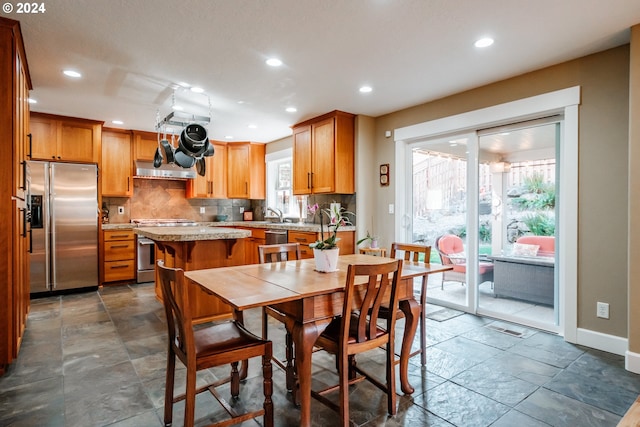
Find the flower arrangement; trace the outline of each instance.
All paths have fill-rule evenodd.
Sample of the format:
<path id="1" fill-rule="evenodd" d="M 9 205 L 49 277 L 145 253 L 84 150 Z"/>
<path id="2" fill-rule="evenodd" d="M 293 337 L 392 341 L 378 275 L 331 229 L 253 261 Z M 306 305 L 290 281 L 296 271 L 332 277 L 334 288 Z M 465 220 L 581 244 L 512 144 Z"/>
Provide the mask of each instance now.
<path id="1" fill-rule="evenodd" d="M 315 203 L 315 204 L 307 206 L 307 217 L 309 220 L 309 222 L 314 222 L 314 220 L 316 213 L 319 209 L 319 207 L 317 203 Z"/>
<path id="2" fill-rule="evenodd" d="M 326 250 L 336 248 L 338 240 L 337 235 L 338 230 L 341 226 L 352 225 L 352 224 L 347 215 L 354 215 L 354 214 L 341 207 L 340 208 L 334 207 L 333 210 L 329 209 L 325 209 L 319 210 L 329 218 L 329 222 L 328 226 L 329 232 L 329 237 L 324 238 L 324 227 L 322 214 L 320 215 L 321 225 L 321 240 L 315 242 L 310 244 L 309 247 L 320 250 Z"/>
<path id="3" fill-rule="evenodd" d="M 373 248 L 377 248 L 378 238 L 378 236 L 372 235 L 367 230 L 367 236 L 357 241 L 356 245 L 360 245 L 362 243 L 366 241 L 370 241 L 370 247 Z"/>

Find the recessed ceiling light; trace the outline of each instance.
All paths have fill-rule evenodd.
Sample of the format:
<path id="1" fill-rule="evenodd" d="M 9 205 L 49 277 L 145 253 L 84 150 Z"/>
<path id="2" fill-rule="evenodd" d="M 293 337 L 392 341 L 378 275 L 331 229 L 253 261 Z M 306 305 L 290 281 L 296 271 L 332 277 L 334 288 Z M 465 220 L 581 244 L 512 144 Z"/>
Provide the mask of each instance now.
<path id="1" fill-rule="evenodd" d="M 362 93 L 367 93 L 372 92 L 372 87 L 368 86 L 363 86 L 358 90 Z"/>
<path id="2" fill-rule="evenodd" d="M 254 124 L 250 124 L 249 123 L 248 128 L 252 129 L 256 129 L 257 127 L 258 126 Z"/>
<path id="3" fill-rule="evenodd" d="M 178 105 L 173 105 L 172 108 L 173 110 L 180 111 L 184 110 L 184 108 L 182 106 Z"/>
<path id="4" fill-rule="evenodd" d="M 38 101 L 32 98 L 28 98 L 28 103 L 32 104 L 36 104 L 37 102 Z"/>
<path id="5" fill-rule="evenodd" d="M 297 108 L 295 107 L 287 107 L 286 110 L 287 112 L 292 113 L 297 112 Z"/>
<path id="6" fill-rule="evenodd" d="M 233 139 L 233 136 L 231 135 L 227 135 L 226 134 L 225 139 Z"/>
<path id="7" fill-rule="evenodd" d="M 191 89 L 190 90 L 195 93 L 203 93 L 204 91 L 204 89 L 199 87 L 191 87 Z"/>
<path id="8" fill-rule="evenodd" d="M 112 120 L 112 124 L 119 125 L 123 125 L 124 123 L 123 121 L 119 120 Z"/>
<path id="9" fill-rule="evenodd" d="M 191 85 L 189 83 L 183 82 L 178 82 L 178 85 L 185 88 L 189 88 Z"/>
<path id="10" fill-rule="evenodd" d="M 64 70 L 63 72 L 66 76 L 74 78 L 78 78 L 82 77 L 81 73 L 78 72 L 73 70 Z"/>
<path id="11" fill-rule="evenodd" d="M 476 41 L 474 45 L 479 48 L 482 48 L 490 46 L 494 43 L 494 40 L 492 38 L 486 37 L 484 38 L 482 38 Z"/>
<path id="12" fill-rule="evenodd" d="M 283 64 L 281 60 L 277 58 L 270 58 L 265 61 L 267 65 L 274 67 L 277 67 L 282 65 Z"/>

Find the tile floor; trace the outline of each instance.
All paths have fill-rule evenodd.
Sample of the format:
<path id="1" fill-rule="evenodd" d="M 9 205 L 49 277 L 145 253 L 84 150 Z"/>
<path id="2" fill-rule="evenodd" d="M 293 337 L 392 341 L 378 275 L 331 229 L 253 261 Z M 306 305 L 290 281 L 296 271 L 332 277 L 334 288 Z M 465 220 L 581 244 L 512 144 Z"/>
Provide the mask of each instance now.
<path id="1" fill-rule="evenodd" d="M 423 370 L 417 356 L 410 363 L 411 382 L 416 389 L 412 396 L 400 396 L 398 415 L 387 417 L 384 395 L 366 381 L 354 386 L 351 396 L 351 418 L 359 426 L 492 426 L 496 427 L 579 426 L 614 426 L 640 393 L 640 376 L 625 371 L 623 357 L 565 343 L 560 337 L 519 326 L 494 321 L 431 305 L 428 309 L 428 366 Z M 165 359 L 165 331 L 164 314 L 150 284 L 106 288 L 98 292 L 34 299 L 20 356 L 0 380 L 0 426 L 65 426 L 160 427 L 162 417 Z M 297 426 L 299 413 L 284 388 L 284 373 L 274 366 L 274 398 L 276 426 Z M 257 361 L 250 361 L 250 378 L 242 384 L 240 404 L 261 405 L 261 382 Z M 326 353 L 314 353 L 314 382 L 334 381 L 333 361 Z M 204 425 L 219 415 L 219 408 L 210 396 L 203 395 L 197 402 L 197 425 Z M 337 416 L 315 400 L 312 404 L 313 426 L 336 426 Z M 382 350 L 375 350 L 370 357 L 359 357 L 359 363 L 384 375 Z M 280 325 L 274 321 L 270 326 L 275 351 L 282 354 L 284 340 Z M 260 330 L 258 310 L 246 314 L 247 326 L 256 332 Z M 202 380 L 227 374 L 225 369 L 203 372 Z M 176 404 L 174 426 L 181 426 L 182 404 Z M 519 332 L 521 337 L 514 336 L 504 330 Z M 257 425 L 254 420 L 242 425 Z"/>

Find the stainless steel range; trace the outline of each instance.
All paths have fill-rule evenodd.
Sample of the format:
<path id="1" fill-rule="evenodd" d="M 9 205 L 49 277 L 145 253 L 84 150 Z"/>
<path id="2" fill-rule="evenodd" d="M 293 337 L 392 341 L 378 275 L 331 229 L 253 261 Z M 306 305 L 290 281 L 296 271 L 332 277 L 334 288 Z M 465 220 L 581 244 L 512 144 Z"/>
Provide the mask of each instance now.
<path id="1" fill-rule="evenodd" d="M 155 281 L 155 246 L 154 241 L 142 236 L 137 236 L 137 283 Z M 198 226 L 197 222 L 186 219 L 134 219 L 130 222 L 138 227 L 178 226 Z"/>

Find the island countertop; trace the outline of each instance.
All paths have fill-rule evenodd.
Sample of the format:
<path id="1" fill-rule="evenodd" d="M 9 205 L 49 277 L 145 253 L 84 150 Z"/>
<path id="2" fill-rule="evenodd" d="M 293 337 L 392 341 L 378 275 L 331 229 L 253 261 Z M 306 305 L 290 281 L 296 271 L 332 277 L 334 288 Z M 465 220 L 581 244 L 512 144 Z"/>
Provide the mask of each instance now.
<path id="1" fill-rule="evenodd" d="M 251 231 L 232 228 L 205 226 L 169 226 L 167 227 L 141 227 L 132 229 L 138 235 L 143 236 L 155 241 L 166 242 L 192 241 L 205 240 L 220 240 L 245 238 L 251 236 Z"/>

